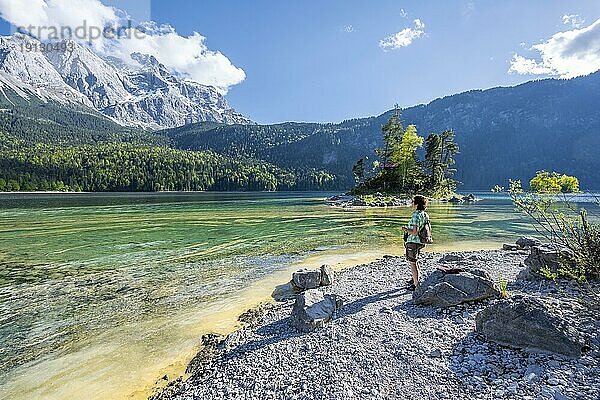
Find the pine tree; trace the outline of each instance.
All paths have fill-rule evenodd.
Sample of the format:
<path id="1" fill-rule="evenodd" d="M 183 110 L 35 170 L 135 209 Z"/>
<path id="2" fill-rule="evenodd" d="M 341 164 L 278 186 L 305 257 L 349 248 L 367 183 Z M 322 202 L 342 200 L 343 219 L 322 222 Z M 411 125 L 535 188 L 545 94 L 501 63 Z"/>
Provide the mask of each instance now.
<path id="1" fill-rule="evenodd" d="M 428 179 L 428 190 L 434 194 L 443 196 L 448 194 L 455 190 L 457 183 L 451 178 L 456 170 L 450 167 L 455 163 L 453 156 L 460 150 L 454 139 L 454 134 L 452 130 L 447 130 L 439 134 L 433 133 L 428 136 L 425 143 L 425 149 L 426 151 L 424 163 L 426 169 L 429 174 Z"/>
<path id="2" fill-rule="evenodd" d="M 396 107 L 394 112 L 387 122 L 387 123 L 382 126 L 383 139 L 384 147 L 383 148 L 375 150 L 381 159 L 381 165 L 385 168 L 392 160 L 393 154 L 395 150 L 400 144 L 404 130 L 401 122 L 399 109 Z"/>
<path id="3" fill-rule="evenodd" d="M 443 188 L 448 194 L 456 189 L 457 183 L 453 178 L 453 176 L 457 169 L 451 168 L 455 163 L 453 156 L 459 152 L 459 147 L 455 140 L 455 138 L 453 130 L 446 130 L 441 133 L 442 149 L 442 164 L 444 168 Z"/>
<path id="4" fill-rule="evenodd" d="M 352 172 L 354 176 L 356 182 L 359 183 L 363 181 L 365 177 L 365 165 L 364 158 L 361 158 L 356 162 L 352 168 Z"/>
<path id="5" fill-rule="evenodd" d="M 433 189 L 438 188 L 444 178 L 444 168 L 442 162 L 442 140 L 440 135 L 435 133 L 430 133 L 425 141 L 425 154 L 424 165 L 429 175 L 427 184 L 428 188 Z"/>

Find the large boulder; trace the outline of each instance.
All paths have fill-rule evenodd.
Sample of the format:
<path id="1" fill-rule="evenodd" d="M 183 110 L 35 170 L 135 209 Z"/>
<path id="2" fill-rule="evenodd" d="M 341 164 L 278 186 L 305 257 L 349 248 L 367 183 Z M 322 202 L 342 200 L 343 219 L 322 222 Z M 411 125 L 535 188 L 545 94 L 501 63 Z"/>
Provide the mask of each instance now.
<path id="1" fill-rule="evenodd" d="M 522 248 L 529 248 L 542 245 L 542 241 L 536 238 L 532 237 L 527 237 L 523 236 L 525 237 L 521 237 L 516 241 L 516 245 Z"/>
<path id="2" fill-rule="evenodd" d="M 313 289 L 319 287 L 321 284 L 321 270 L 314 270 L 302 269 L 297 271 L 292 274 L 292 283 L 298 288 L 302 290 Z"/>
<path id="3" fill-rule="evenodd" d="M 333 284 L 334 274 L 333 269 L 327 265 L 322 265 L 319 269 L 315 270 L 302 269 L 293 273 L 291 284 L 295 286 L 295 288 L 301 291 L 303 290 L 312 289 L 322 286 L 328 286 Z"/>
<path id="4" fill-rule="evenodd" d="M 334 270 L 328 265 L 322 265 L 319 269 L 315 270 L 302 269 L 297 271 L 292 274 L 292 280 L 288 283 L 277 286 L 272 293 L 271 297 L 277 301 L 286 301 L 296 298 L 297 295 L 305 290 L 314 289 L 319 287 L 332 285 L 334 280 Z"/>
<path id="5" fill-rule="evenodd" d="M 413 294 L 413 300 L 415 304 L 422 305 L 428 305 L 438 307 L 448 307 L 457 305 L 463 303 L 476 301 L 494 297 L 498 297 L 500 293 L 496 286 L 489 276 L 485 271 L 475 269 L 468 272 L 463 272 L 456 274 L 451 274 L 438 270 L 431 273 L 417 288 Z"/>
<path id="6" fill-rule="evenodd" d="M 581 355 L 583 344 L 577 333 L 564 318 L 562 318 L 557 310 L 552 310 L 542 301 L 533 297 L 515 296 L 511 300 L 498 302 L 489 306 L 476 315 L 476 331 L 488 340 L 510 347 L 538 351 L 556 353 L 572 357 L 577 357 Z"/>
<path id="7" fill-rule="evenodd" d="M 318 328 L 323 327 L 332 318 L 334 314 L 342 305 L 342 300 L 338 296 L 332 295 L 325 295 L 320 291 L 316 289 L 310 289 L 298 295 L 294 304 L 291 315 L 290 320 L 291 325 L 302 332 L 311 332 Z"/>
<path id="8" fill-rule="evenodd" d="M 271 295 L 274 300 L 279 302 L 282 301 L 286 301 L 290 300 L 295 299 L 298 294 L 302 292 L 302 290 L 295 286 L 291 281 L 281 285 L 277 285 Z"/>
<path id="9" fill-rule="evenodd" d="M 539 274 L 541 269 L 548 268 L 552 273 L 556 273 L 562 264 L 573 259 L 573 253 L 567 248 L 549 244 L 544 244 L 532 247 L 531 247 L 529 256 L 524 260 L 524 264 L 529 267 L 530 271 Z"/>

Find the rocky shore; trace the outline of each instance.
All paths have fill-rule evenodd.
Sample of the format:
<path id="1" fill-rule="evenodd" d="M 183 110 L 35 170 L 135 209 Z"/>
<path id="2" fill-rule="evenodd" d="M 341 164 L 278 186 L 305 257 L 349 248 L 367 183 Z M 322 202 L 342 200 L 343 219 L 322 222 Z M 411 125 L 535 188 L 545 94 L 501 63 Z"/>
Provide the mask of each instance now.
<path id="1" fill-rule="evenodd" d="M 332 196 L 325 199 L 325 203 L 331 206 L 346 208 L 388 207 L 404 207 L 412 205 L 412 198 L 378 193 L 370 195 L 353 195 L 347 194 Z M 455 194 L 446 198 L 429 198 L 429 203 L 474 203 L 481 200 L 472 194 L 464 196 Z"/>
<path id="2" fill-rule="evenodd" d="M 598 307 L 599 284 L 575 285 L 531 278 L 523 262 L 531 253 L 521 248 L 515 250 L 450 253 L 425 253 L 421 264 L 423 275 L 432 277 L 427 285 L 439 288 L 458 284 L 452 279 L 440 278 L 439 268 L 471 271 L 466 283 L 484 294 L 466 303 L 441 307 L 416 303 L 411 292 L 404 289 L 409 273 L 403 258 L 388 257 L 336 273 L 332 284 L 315 288 L 324 299 L 329 295 L 344 302 L 323 327 L 305 333 L 291 322 L 295 299 L 265 305 L 251 310 L 240 317 L 245 326 L 225 338 L 207 334 L 203 339 L 205 346 L 188 367 L 190 377 L 185 381 L 178 379 L 153 396 L 153 400 L 180 399 L 458 399 L 466 398 L 523 399 L 600 399 L 600 327 Z M 532 338 L 526 335 L 548 336 L 566 346 L 564 351 L 512 347 L 496 343 L 514 339 L 517 344 Z M 536 323 L 523 329 L 515 329 L 524 312 L 531 312 Z M 478 275 L 499 285 L 483 289 L 477 281 Z M 564 338 L 558 336 L 550 329 L 556 329 Z M 522 313 L 512 317 L 510 312 Z"/>

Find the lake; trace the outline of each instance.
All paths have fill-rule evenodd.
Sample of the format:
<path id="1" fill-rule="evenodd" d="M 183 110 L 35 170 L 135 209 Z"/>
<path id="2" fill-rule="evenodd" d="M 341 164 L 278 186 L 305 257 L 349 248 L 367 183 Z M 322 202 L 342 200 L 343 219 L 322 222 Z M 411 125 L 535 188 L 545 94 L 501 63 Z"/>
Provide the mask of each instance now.
<path id="1" fill-rule="evenodd" d="M 328 263 L 337 268 L 369 261 L 386 254 L 403 254 L 401 226 L 405 225 L 411 212 L 410 208 L 346 210 L 326 206 L 322 201 L 329 193 L 212 193 L 14 194 L 0 194 L 0 399 L 115 398 L 143 398 L 156 381 L 165 374 L 172 378 L 180 375 L 199 344 L 201 334 L 211 331 L 228 332 L 235 328 L 237 315 L 258 302 L 268 300 L 274 285 L 287 281 L 294 269 Z M 429 207 L 435 242 L 427 251 L 493 249 L 531 231 L 530 224 L 514 211 L 509 200 L 501 195 L 479 193 L 484 200 L 475 204 L 434 204 Z"/>

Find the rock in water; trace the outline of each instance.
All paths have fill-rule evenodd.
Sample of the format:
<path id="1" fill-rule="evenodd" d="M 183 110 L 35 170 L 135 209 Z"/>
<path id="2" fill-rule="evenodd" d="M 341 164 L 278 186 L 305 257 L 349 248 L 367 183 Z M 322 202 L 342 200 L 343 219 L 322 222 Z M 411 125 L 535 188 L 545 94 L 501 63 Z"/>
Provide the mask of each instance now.
<path id="1" fill-rule="evenodd" d="M 573 253 L 567 248 L 546 244 L 531 247 L 529 256 L 524 261 L 525 265 L 528 266 L 531 271 L 535 273 L 540 273 L 540 270 L 547 267 L 551 272 L 556 273 L 560 267 L 561 263 L 568 262 L 572 259 Z"/>
<path id="2" fill-rule="evenodd" d="M 481 270 L 472 270 L 469 272 L 463 272 L 459 274 L 448 274 L 442 271 L 436 270 L 429 275 L 417 288 L 413 294 L 414 303 L 420 305 L 429 305 L 437 307 L 448 307 L 457 305 L 463 303 L 481 300 L 494 297 L 498 297 L 500 293 L 496 286 L 487 273 Z"/>
<path id="3" fill-rule="evenodd" d="M 298 288 L 304 290 L 318 288 L 321 284 L 321 270 L 311 270 L 303 269 L 293 273 L 292 277 L 292 281 L 294 285 Z"/>
<path id="4" fill-rule="evenodd" d="M 462 197 L 462 200 L 466 202 L 475 202 L 477 199 L 474 194 L 471 193 L 466 196 Z"/>
<path id="5" fill-rule="evenodd" d="M 502 247 L 502 250 L 509 251 L 516 251 L 521 249 L 521 247 L 519 245 L 515 244 L 508 244 L 504 243 Z"/>
<path id="6" fill-rule="evenodd" d="M 572 357 L 580 357 L 583 346 L 577 333 L 559 313 L 551 310 L 541 301 L 532 297 L 519 296 L 507 301 L 502 301 L 492 305 L 479 312 L 476 318 L 476 331 L 481 334 L 488 340 L 510 347 L 556 353 Z"/>
<path id="7" fill-rule="evenodd" d="M 321 277 L 320 284 L 322 286 L 329 286 L 333 284 L 334 276 L 334 272 L 332 268 L 328 265 L 322 265 L 320 268 Z"/>
<path id="8" fill-rule="evenodd" d="M 334 295 L 324 295 L 321 291 L 314 289 L 310 289 L 297 296 L 291 315 L 290 320 L 291 325 L 303 332 L 311 332 L 318 328 L 323 327 L 332 317 L 335 311 L 342 306 L 342 302 L 340 298 Z"/>
<path id="9" fill-rule="evenodd" d="M 536 238 L 532 237 L 521 237 L 516 241 L 516 245 L 522 248 L 528 248 L 541 245 L 542 241 Z"/>

